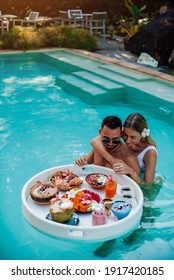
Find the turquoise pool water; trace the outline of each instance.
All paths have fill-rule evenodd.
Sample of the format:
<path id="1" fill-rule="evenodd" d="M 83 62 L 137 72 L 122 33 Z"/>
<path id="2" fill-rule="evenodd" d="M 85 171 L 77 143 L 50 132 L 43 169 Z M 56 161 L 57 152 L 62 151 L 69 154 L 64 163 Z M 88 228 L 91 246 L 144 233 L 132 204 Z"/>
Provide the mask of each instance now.
<path id="1" fill-rule="evenodd" d="M 150 95 L 150 91 L 160 95 L 164 93 L 172 94 L 173 84 L 163 83 L 148 76 L 105 63 L 63 51 L 53 52 L 10 54 L 0 56 L 0 96 L 1 124 L 0 129 L 1 169 L 0 173 L 1 179 L 0 214 L 1 227 L 0 250 L 0 258 L 8 260 L 29 259 L 85 259 L 94 260 L 103 258 L 108 259 L 174 259 L 174 214 L 173 210 L 174 198 L 173 147 L 174 131 L 173 104 Z M 31 177 L 42 170 L 55 166 L 73 163 L 78 156 L 87 153 L 90 149 L 89 140 L 96 135 L 102 119 L 107 115 L 114 114 L 119 115 L 123 121 L 130 112 L 138 111 L 147 118 L 153 138 L 156 139 L 159 155 L 157 167 L 157 172 L 164 178 L 164 182 L 155 185 L 152 190 L 143 190 L 145 196 L 144 211 L 140 228 L 128 237 L 110 242 L 100 249 L 101 243 L 83 244 L 75 242 L 68 242 L 47 236 L 30 226 L 22 215 L 21 206 L 21 191 L 25 182 Z"/>

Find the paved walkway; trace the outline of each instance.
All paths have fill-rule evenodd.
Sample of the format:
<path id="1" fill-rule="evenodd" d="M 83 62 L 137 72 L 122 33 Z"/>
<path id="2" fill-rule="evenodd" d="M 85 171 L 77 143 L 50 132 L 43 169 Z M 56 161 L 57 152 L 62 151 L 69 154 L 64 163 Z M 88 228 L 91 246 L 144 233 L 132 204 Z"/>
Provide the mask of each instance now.
<path id="1" fill-rule="evenodd" d="M 125 61 L 136 64 L 137 62 L 138 56 L 134 55 L 129 52 L 124 50 L 124 45 L 122 41 L 123 40 L 108 40 L 98 39 L 98 48 L 96 52 L 97 53 L 103 55 L 107 57 L 114 58 L 117 60 L 121 61 Z"/>

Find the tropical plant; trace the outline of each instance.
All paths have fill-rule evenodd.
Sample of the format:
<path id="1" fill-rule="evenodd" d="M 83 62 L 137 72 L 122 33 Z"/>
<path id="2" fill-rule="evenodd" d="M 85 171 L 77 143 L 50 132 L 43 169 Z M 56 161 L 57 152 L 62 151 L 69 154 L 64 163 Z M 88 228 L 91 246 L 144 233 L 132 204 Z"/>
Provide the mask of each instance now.
<path id="1" fill-rule="evenodd" d="M 119 21 L 117 22 L 118 26 L 118 29 L 121 33 L 126 34 L 130 37 L 131 37 L 137 33 L 141 28 L 142 26 L 148 22 L 148 19 L 141 19 L 140 21 L 140 16 L 142 12 L 146 9 L 146 5 L 145 5 L 140 8 L 138 8 L 136 4 L 135 4 L 130 0 L 126 0 L 125 3 L 125 5 L 129 12 L 131 13 L 132 17 L 133 18 L 120 17 Z"/>
<path id="2" fill-rule="evenodd" d="M 120 32 L 123 34 L 127 34 L 130 38 L 131 37 L 139 31 L 139 29 L 140 29 L 138 24 L 135 25 L 133 22 L 127 22 L 129 23 L 123 22 L 122 23 L 119 28 L 120 28 Z"/>
<path id="3" fill-rule="evenodd" d="M 145 5 L 140 8 L 130 0 L 126 0 L 125 3 L 126 8 L 127 8 L 133 17 L 133 20 L 135 24 L 137 24 L 141 14 L 146 8 L 146 5 Z"/>

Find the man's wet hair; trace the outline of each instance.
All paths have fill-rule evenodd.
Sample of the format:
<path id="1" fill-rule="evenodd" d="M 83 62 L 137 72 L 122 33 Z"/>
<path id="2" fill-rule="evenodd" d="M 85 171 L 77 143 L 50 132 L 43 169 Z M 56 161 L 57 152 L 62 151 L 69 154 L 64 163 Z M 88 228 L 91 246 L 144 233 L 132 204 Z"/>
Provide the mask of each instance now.
<path id="1" fill-rule="evenodd" d="M 106 126 L 111 129 L 115 129 L 119 127 L 120 127 L 121 131 L 122 129 L 122 122 L 120 118 L 116 116 L 111 115 L 106 117 L 105 117 L 102 122 L 101 126 L 101 130 L 104 126 Z"/>

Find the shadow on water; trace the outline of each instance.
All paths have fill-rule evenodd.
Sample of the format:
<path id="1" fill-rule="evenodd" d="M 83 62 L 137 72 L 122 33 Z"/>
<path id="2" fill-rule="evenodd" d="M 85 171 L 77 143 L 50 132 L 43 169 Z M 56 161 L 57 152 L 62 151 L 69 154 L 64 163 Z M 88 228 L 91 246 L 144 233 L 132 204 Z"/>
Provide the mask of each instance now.
<path id="1" fill-rule="evenodd" d="M 112 240 L 105 241 L 103 244 L 94 251 L 94 255 L 98 257 L 104 258 L 110 255 L 116 248 L 116 239 L 112 239 Z"/>
<path id="2" fill-rule="evenodd" d="M 144 241 L 143 242 L 144 239 L 140 237 L 147 234 L 148 229 L 153 227 L 155 220 L 164 212 L 158 207 L 153 207 L 153 203 L 158 195 L 159 194 L 164 182 L 164 180 L 161 176 L 157 176 L 154 181 L 153 184 L 147 185 L 142 185 L 141 187 L 143 194 L 144 197 L 143 214 L 141 219 L 139 228 L 134 231 L 128 236 L 121 239 L 121 241 L 124 245 L 128 246 L 132 245 L 134 248 L 142 245 Z M 94 251 L 93 253 L 96 257 L 105 258 L 112 254 L 117 248 L 116 245 L 116 239 L 112 239 L 105 242 Z"/>

